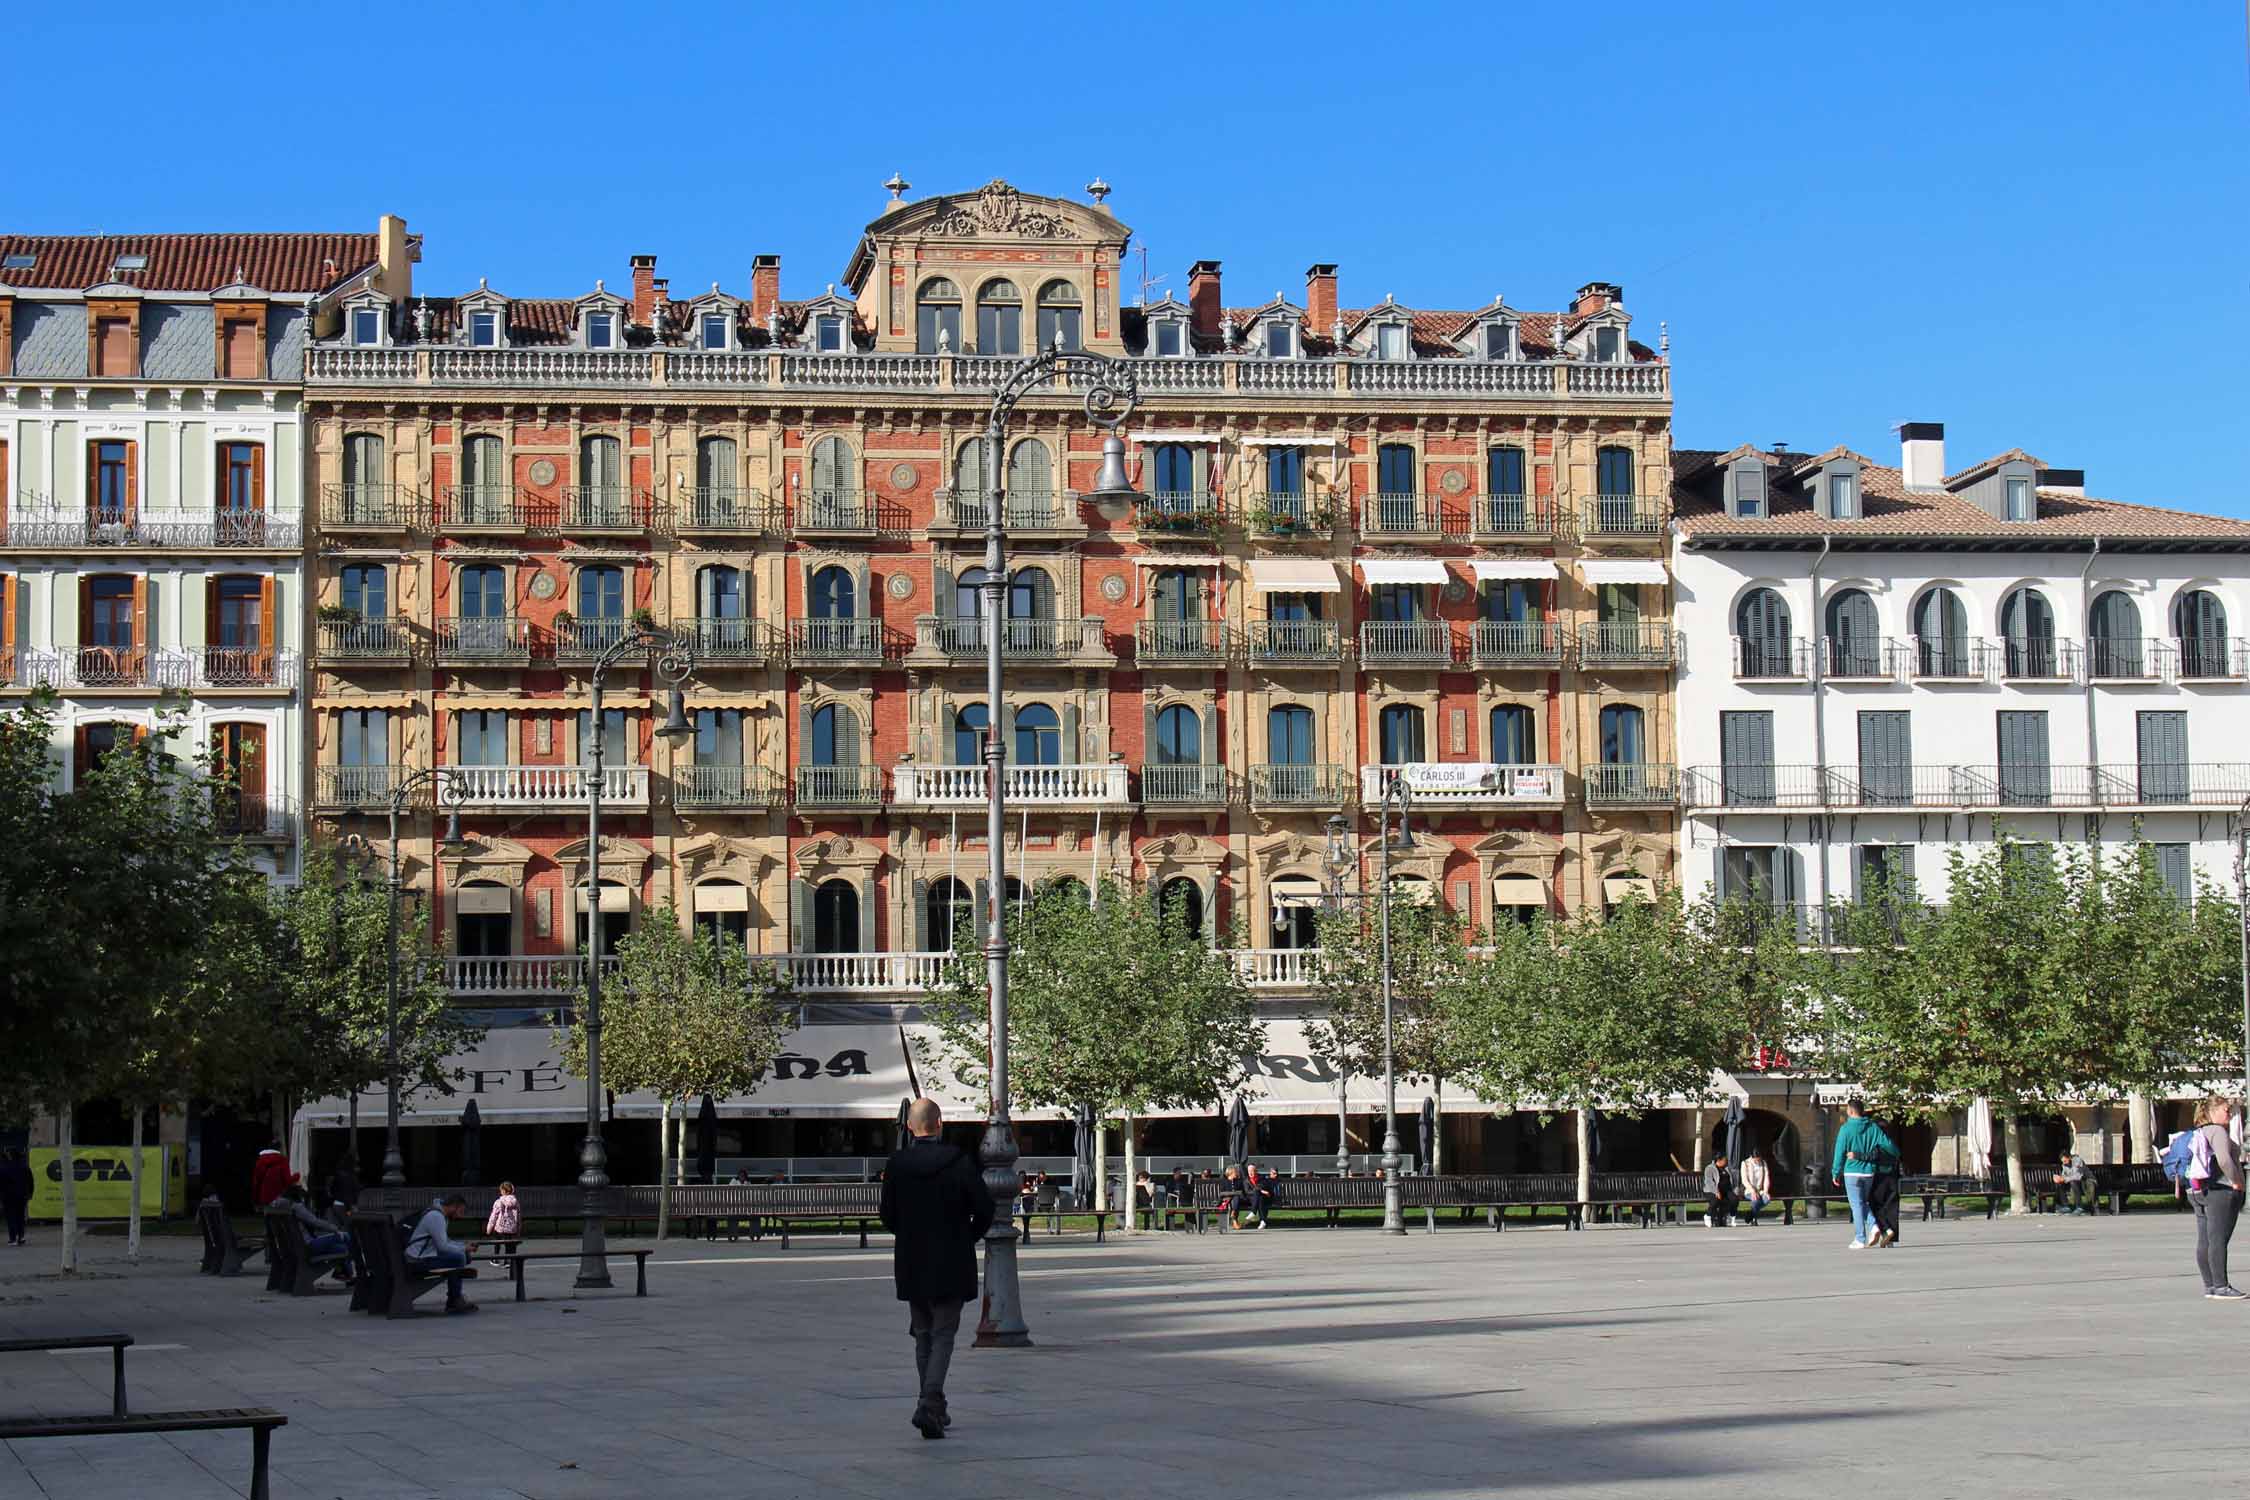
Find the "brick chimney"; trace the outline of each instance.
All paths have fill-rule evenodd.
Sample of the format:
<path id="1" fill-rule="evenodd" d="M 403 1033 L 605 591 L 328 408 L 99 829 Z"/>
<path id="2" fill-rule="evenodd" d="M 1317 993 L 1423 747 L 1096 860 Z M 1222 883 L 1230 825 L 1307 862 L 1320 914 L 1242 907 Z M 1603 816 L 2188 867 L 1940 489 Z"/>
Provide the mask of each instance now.
<path id="1" fill-rule="evenodd" d="M 1943 489 L 1945 476 L 1945 429 L 1941 422 L 1905 422 L 1896 427 L 1902 443 L 1901 471 L 1904 487 L 1910 491 L 1935 491 Z"/>
<path id="2" fill-rule="evenodd" d="M 754 323 L 762 326 L 777 307 L 780 299 L 780 257 L 774 253 L 754 256 L 752 270 L 751 316 Z"/>
<path id="3" fill-rule="evenodd" d="M 1309 333 L 1324 337 L 1331 333 L 1337 311 L 1337 265 L 1333 263 L 1316 263 L 1308 269 L 1307 278 L 1305 322 Z"/>
<path id="4" fill-rule="evenodd" d="M 1221 292 L 1221 263 L 1215 260 L 1199 260 L 1191 266 L 1189 274 L 1189 298 L 1192 328 L 1197 335 L 1207 339 L 1217 339 L 1222 335 L 1223 312 Z"/>
<path id="5" fill-rule="evenodd" d="M 633 255 L 631 259 L 632 298 L 631 321 L 644 326 L 649 324 L 654 303 L 655 269 L 656 259 L 655 255 Z"/>
<path id="6" fill-rule="evenodd" d="M 379 218 L 377 254 L 377 271 L 373 281 L 374 287 L 402 305 L 412 296 L 412 264 L 419 256 L 408 235 L 406 222 L 402 217 L 386 214 Z"/>
<path id="7" fill-rule="evenodd" d="M 1622 303 L 1622 287 L 1617 284 L 1597 281 L 1586 284 L 1576 293 L 1572 310 L 1572 316 L 1585 316 Z"/>

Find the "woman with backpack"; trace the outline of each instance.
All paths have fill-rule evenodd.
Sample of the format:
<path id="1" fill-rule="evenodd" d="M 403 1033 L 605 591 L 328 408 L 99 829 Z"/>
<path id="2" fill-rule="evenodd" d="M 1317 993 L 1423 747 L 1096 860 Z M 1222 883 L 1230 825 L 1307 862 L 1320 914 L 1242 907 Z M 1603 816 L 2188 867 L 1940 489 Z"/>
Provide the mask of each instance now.
<path id="1" fill-rule="evenodd" d="M 2245 1180 L 2241 1155 L 2228 1129 L 2233 1107 L 2228 1100 L 2212 1100 L 2205 1113 L 2205 1123 L 2196 1130 L 2190 1144 L 2190 1157 L 2184 1173 L 2188 1198 L 2195 1211 L 2197 1227 L 2197 1261 L 2207 1300 L 2247 1300 L 2250 1295 L 2230 1285 L 2227 1250 L 2244 1202 Z"/>

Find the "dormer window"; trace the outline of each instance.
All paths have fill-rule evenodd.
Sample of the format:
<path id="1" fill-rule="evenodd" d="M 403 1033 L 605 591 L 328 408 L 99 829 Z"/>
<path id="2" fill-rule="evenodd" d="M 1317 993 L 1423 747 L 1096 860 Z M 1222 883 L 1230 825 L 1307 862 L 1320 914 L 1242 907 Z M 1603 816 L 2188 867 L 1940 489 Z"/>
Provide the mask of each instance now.
<path id="1" fill-rule="evenodd" d="M 1152 346 L 1154 353 L 1160 357 L 1180 357 L 1185 351 L 1185 326 L 1176 320 L 1164 320 L 1154 324 Z"/>
<path id="2" fill-rule="evenodd" d="M 490 311 L 478 311 L 470 313 L 468 329 L 470 347 L 487 348 L 498 347 L 500 327 L 499 313 Z"/>
<path id="3" fill-rule="evenodd" d="M 1823 514 L 1828 520 L 1839 521 L 1858 519 L 1860 514 L 1858 474 L 1852 469 L 1830 469 L 1821 476 L 1821 493 Z"/>
<path id="4" fill-rule="evenodd" d="M 382 342 L 382 314 L 378 308 L 357 308 L 352 311 L 350 323 L 350 340 L 352 344 L 364 347 L 376 346 Z"/>
<path id="5" fill-rule="evenodd" d="M 1038 294 L 1036 332 L 1041 350 L 1058 349 L 1076 352 L 1081 346 L 1081 300 L 1075 286 L 1067 280 L 1053 280 L 1041 287 Z"/>
<path id="6" fill-rule="evenodd" d="M 818 352 L 829 353 L 845 352 L 846 346 L 845 319 L 840 315 L 830 314 L 815 318 L 815 347 Z"/>
<path id="7" fill-rule="evenodd" d="M 712 313 L 704 315 L 700 320 L 700 347 L 705 350 L 725 350 L 729 347 L 730 337 L 729 320 L 725 314 Z"/>
<path id="8" fill-rule="evenodd" d="M 1505 323 L 1489 323 L 1483 328 L 1483 357 L 1488 360 L 1498 361 L 1510 359 L 1513 354 L 1511 328 Z"/>
<path id="9" fill-rule="evenodd" d="M 1390 361 L 1405 360 L 1408 356 L 1408 330 L 1403 324 L 1380 324 L 1375 331 L 1375 354 L 1378 359 Z"/>
<path id="10" fill-rule="evenodd" d="M 1736 463 L 1729 471 L 1728 511 L 1731 516 L 1742 519 L 1764 519 L 1767 514 L 1767 477 L 1765 465 L 1761 462 Z"/>
<path id="11" fill-rule="evenodd" d="M 2036 508 L 2033 483 L 2029 478 L 2011 477 L 2006 480 L 2005 492 L 2006 520 L 2027 522 L 2036 519 Z"/>
<path id="12" fill-rule="evenodd" d="M 1268 358 L 1282 359 L 1294 356 L 1294 328 L 1285 322 L 1268 325 L 1265 331 L 1265 353 Z"/>
<path id="13" fill-rule="evenodd" d="M 1623 346 L 1623 334 L 1621 329 L 1615 326 L 1602 326 L 1593 331 L 1593 349 L 1595 360 L 1603 362 L 1616 362 L 1621 358 Z"/>
<path id="14" fill-rule="evenodd" d="M 585 320 L 585 335 L 586 347 L 593 350 L 607 350 L 616 347 L 616 318 L 613 313 L 587 313 Z"/>

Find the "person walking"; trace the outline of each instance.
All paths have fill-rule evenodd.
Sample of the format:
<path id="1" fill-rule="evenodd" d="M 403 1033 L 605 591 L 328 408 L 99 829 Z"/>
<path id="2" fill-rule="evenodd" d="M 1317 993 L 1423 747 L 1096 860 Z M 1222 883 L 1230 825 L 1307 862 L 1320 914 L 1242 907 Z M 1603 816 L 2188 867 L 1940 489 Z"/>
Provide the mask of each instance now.
<path id="1" fill-rule="evenodd" d="M 2197 1228 L 2197 1262 L 2208 1300 L 2246 1300 L 2250 1295 L 2230 1285 L 2227 1249 L 2243 1207 L 2245 1179 L 2241 1155 L 2228 1128 L 2234 1106 L 2226 1100 L 2213 1100 L 2191 1145 L 2192 1154 L 2186 1173 L 2189 1200 L 2195 1211 Z"/>
<path id="2" fill-rule="evenodd" d="M 522 1234 L 520 1205 L 513 1182 L 503 1180 L 487 1218 L 485 1232 L 501 1256 L 512 1254 L 520 1248 Z M 492 1264 L 504 1270 L 509 1263 L 504 1259 L 495 1259 Z"/>
<path id="3" fill-rule="evenodd" d="M 21 1150 L 10 1147 L 0 1159 L 0 1214 L 4 1214 L 10 1247 L 21 1247 L 27 1244 L 27 1209 L 35 1189 L 34 1179 Z"/>
<path id="4" fill-rule="evenodd" d="M 894 1236 L 894 1285 L 897 1299 L 910 1305 L 909 1333 L 914 1343 L 919 1394 L 910 1421 L 925 1439 L 942 1439 L 951 1423 L 944 1387 L 964 1304 L 979 1297 L 976 1246 L 993 1223 L 996 1207 L 970 1154 L 939 1139 L 943 1116 L 936 1101 L 923 1096 L 912 1101 L 907 1112 L 908 1144 L 888 1158 L 883 1175 L 879 1210 L 882 1226 Z"/>
<path id="5" fill-rule="evenodd" d="M 1886 1244 L 1870 1210 L 1869 1201 L 1876 1174 L 1884 1161 L 1896 1162 L 1896 1146 L 1878 1124 L 1867 1116 L 1864 1104 L 1856 1098 L 1847 1101 L 1847 1121 L 1837 1135 L 1832 1158 L 1831 1177 L 1846 1193 L 1854 1228 L 1853 1250 Z"/>

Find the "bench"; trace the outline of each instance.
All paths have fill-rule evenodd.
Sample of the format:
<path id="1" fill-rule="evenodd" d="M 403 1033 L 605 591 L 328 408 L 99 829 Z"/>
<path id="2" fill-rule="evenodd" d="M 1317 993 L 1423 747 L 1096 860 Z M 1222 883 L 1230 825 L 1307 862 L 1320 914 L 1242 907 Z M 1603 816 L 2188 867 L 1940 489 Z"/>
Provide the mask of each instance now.
<path id="1" fill-rule="evenodd" d="M 250 1429 L 253 1435 L 253 1471 L 248 1492 L 249 1500 L 270 1500 L 269 1471 L 271 1432 L 288 1421 L 282 1413 L 264 1408 L 238 1408 L 128 1415 L 46 1418 L 0 1418 L 0 1443 L 31 1439 Z"/>
<path id="2" fill-rule="evenodd" d="M 1980 1178 L 1964 1174 L 1904 1174 L 1900 1182 L 1901 1201 L 1911 1198 L 1920 1200 L 1922 1220 L 1949 1218 L 1949 1200 L 1955 1198 L 1981 1199 L 1988 1221 L 2009 1201 L 2010 1193 L 2004 1179 Z"/>
<path id="3" fill-rule="evenodd" d="M 487 1254 L 486 1258 L 507 1270 L 513 1283 L 515 1302 L 526 1301 L 524 1263 L 535 1260 L 580 1260 L 581 1252 L 577 1250 L 537 1252 L 508 1250 Z M 622 1249 L 605 1247 L 605 1256 L 632 1256 L 636 1262 L 636 1297 L 647 1297 L 646 1267 L 649 1256 L 655 1252 L 651 1249 Z M 491 1241 L 466 1241 L 474 1253 L 476 1245 L 495 1243 Z"/>
<path id="4" fill-rule="evenodd" d="M 114 1333 L 55 1337 L 40 1337 L 0 1340 L 0 1354 L 42 1352 L 108 1347 L 113 1353 L 113 1417 L 124 1418 L 128 1411 L 124 1367 L 124 1350 L 133 1343 L 132 1336 Z"/>
<path id="5" fill-rule="evenodd" d="M 425 1271 L 409 1266 L 404 1254 L 406 1232 L 386 1215 L 354 1213 L 349 1225 L 355 1252 L 355 1265 L 364 1268 L 355 1286 L 352 1308 L 396 1319 L 413 1316 L 413 1302 L 433 1288 L 444 1284 L 453 1274 L 475 1279 L 478 1271 L 473 1264 L 457 1270 Z"/>
<path id="6" fill-rule="evenodd" d="M 860 1249 L 868 1245 L 869 1225 L 880 1226 L 880 1182 L 747 1184 L 689 1184 L 672 1188 L 673 1217 L 690 1225 L 690 1232 L 714 1235 L 719 1221 L 749 1221 L 751 1238 L 763 1238 L 769 1224 L 779 1232 L 783 1248 L 788 1248 L 792 1226 L 834 1223 L 842 1233 L 856 1227 Z M 612 1194 L 645 1195 L 645 1202 L 632 1202 L 631 1207 L 646 1210 L 633 1216 L 654 1218 L 655 1187 L 640 1186 L 612 1190 Z"/>
<path id="7" fill-rule="evenodd" d="M 2178 1209 L 2185 1212 L 2191 1205 L 2164 1174 L 2160 1163 L 2125 1164 L 2089 1164 L 2094 1187 L 2093 1198 L 2096 1209 L 2106 1201 L 2113 1216 L 2125 1213 L 2129 1198 L 2138 1195 L 2165 1195 L 2173 1198 Z M 2055 1164 L 2027 1164 L 2025 1168 L 2027 1195 L 2035 1212 L 2050 1212 L 2060 1207 L 2065 1195 L 2063 1186 L 2052 1180 L 2059 1167 Z"/>
<path id="8" fill-rule="evenodd" d="M 1032 1242 L 1032 1226 L 1036 1219 L 1043 1218 L 1048 1221 L 1048 1233 L 1052 1238 L 1062 1234 L 1062 1221 L 1067 1217 L 1092 1217 L 1095 1221 L 1097 1243 L 1105 1243 L 1106 1222 L 1111 1211 L 1104 1209 L 1063 1207 L 1060 1191 L 1051 1186 L 1036 1193 L 1028 1206 L 1019 1198 L 1016 1218 L 1020 1226 L 1019 1241 L 1026 1244 Z"/>
<path id="9" fill-rule="evenodd" d="M 269 1267 L 266 1290 L 296 1296 L 314 1296 L 320 1278 L 324 1273 L 351 1266 L 349 1251 L 313 1255 L 303 1226 L 292 1213 L 270 1210 L 265 1213 L 267 1255 Z"/>
<path id="10" fill-rule="evenodd" d="M 197 1206 L 196 1215 L 204 1243 L 204 1253 L 200 1268 L 203 1274 L 234 1276 L 242 1274 L 244 1262 L 251 1255 L 265 1251 L 265 1241 L 255 1238 L 245 1241 L 238 1237 L 223 1205 L 216 1195 L 209 1195 Z"/>

